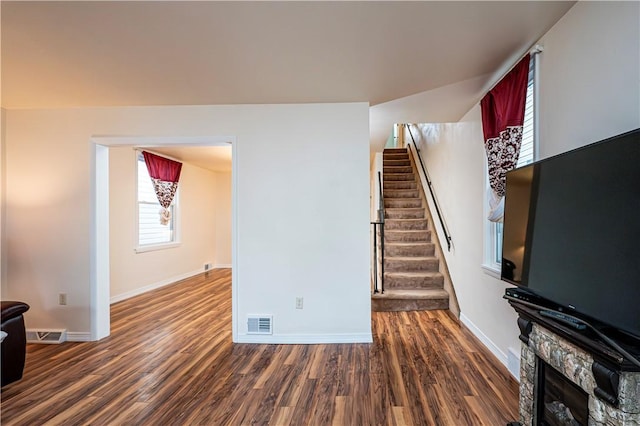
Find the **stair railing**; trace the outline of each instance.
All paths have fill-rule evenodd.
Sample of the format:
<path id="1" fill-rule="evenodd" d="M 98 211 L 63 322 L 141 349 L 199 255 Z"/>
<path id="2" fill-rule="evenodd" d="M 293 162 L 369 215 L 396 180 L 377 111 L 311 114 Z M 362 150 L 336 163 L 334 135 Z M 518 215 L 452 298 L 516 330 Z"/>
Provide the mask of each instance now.
<path id="1" fill-rule="evenodd" d="M 374 294 L 381 292 L 384 295 L 384 205 L 381 172 L 378 172 L 378 181 L 379 199 L 377 215 L 378 216 L 377 220 L 371 223 L 373 226 L 373 239 L 374 261 L 373 270 L 374 268 Z M 381 290 L 378 289 L 378 257 L 380 257 L 380 261 L 381 277 L 380 281 L 381 285 Z M 378 256 L 378 246 L 377 239 L 378 229 L 380 233 L 380 256 Z"/>
<path id="2" fill-rule="evenodd" d="M 436 212 L 438 218 L 446 240 L 448 251 L 452 250 L 451 249 L 452 241 L 446 225 L 444 221 L 434 192 L 433 186 L 426 169 L 412 133 L 409 125 L 405 124 L 404 126 L 408 131 L 410 136 L 422 170 L 426 180 L 427 184 Z M 411 143 L 407 143 L 407 146 L 411 152 L 412 151 L 410 148 Z"/>

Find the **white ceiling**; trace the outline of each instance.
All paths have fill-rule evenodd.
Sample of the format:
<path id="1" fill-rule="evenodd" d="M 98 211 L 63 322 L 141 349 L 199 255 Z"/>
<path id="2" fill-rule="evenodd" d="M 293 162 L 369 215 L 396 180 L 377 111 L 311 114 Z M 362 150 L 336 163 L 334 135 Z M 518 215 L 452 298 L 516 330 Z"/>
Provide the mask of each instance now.
<path id="1" fill-rule="evenodd" d="M 49 2 L 1 1 L 1 102 L 3 108 L 41 108 L 103 106 L 334 102 L 364 101 L 374 105 L 496 72 L 515 52 L 525 50 L 539 38 L 572 6 L 574 2 L 380 2 L 245 2 L 177 1 Z M 478 100 L 470 99 L 468 107 Z"/>
<path id="2" fill-rule="evenodd" d="M 147 150 L 167 156 L 184 163 L 189 163 L 196 166 L 216 172 L 231 172 L 231 165 L 232 155 L 231 146 L 183 147 L 177 147 L 156 147 L 145 149 Z"/>

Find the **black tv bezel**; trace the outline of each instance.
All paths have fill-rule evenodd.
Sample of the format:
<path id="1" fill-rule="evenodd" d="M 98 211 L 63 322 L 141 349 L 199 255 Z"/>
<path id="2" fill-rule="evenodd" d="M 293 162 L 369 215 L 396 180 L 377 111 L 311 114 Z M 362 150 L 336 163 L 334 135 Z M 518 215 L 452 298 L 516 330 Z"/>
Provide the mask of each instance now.
<path id="1" fill-rule="evenodd" d="M 569 313 L 596 325 L 600 328 L 604 329 L 609 328 L 639 341 L 640 343 L 640 336 L 626 329 L 621 328 L 608 322 L 605 318 L 596 317 L 549 298 L 528 286 L 528 283 L 519 282 L 504 277 L 504 271 L 501 263 L 500 274 L 500 279 L 505 282 L 523 290 L 535 297 L 544 300 L 549 307 L 558 311 Z M 539 167 L 546 162 L 555 161 L 574 154 L 578 152 L 634 135 L 640 138 L 640 128 L 626 132 L 567 151 L 553 156 L 538 160 L 508 172 L 506 173 L 508 182 L 509 175 L 516 171 L 530 168 L 534 169 L 533 175 L 535 182 L 531 184 L 537 189 L 535 168 Z M 531 235 L 533 231 L 533 227 L 530 220 L 527 227 L 527 236 L 525 242 L 525 249 L 523 257 L 523 279 L 528 272 L 531 247 Z M 508 192 L 508 185 L 506 185 L 505 200 L 504 222 L 506 223 L 507 215 L 506 205 Z M 531 211 L 532 207 L 530 205 L 530 210 L 529 217 L 535 219 L 535 208 L 533 214 Z M 503 236 L 502 247 L 504 253 L 504 238 L 506 233 L 503 231 Z"/>

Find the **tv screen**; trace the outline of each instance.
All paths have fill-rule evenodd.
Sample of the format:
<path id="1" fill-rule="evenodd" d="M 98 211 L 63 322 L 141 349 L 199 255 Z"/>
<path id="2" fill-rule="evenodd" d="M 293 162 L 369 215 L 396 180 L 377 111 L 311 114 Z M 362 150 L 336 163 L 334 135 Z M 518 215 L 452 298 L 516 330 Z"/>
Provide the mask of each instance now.
<path id="1" fill-rule="evenodd" d="M 527 288 L 532 292 L 577 313 L 585 315 L 640 338 L 640 129 L 634 131 L 543 160 L 507 173 L 503 242 L 502 279 L 516 285 Z"/>

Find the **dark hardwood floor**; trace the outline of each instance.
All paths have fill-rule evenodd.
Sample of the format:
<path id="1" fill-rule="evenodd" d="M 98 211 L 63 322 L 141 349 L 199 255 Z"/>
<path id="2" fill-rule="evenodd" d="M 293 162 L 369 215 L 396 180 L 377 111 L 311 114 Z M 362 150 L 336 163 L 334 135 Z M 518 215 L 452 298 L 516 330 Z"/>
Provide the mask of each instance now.
<path id="1" fill-rule="evenodd" d="M 441 311 L 419 312 L 372 312 L 374 344 L 292 345 L 231 344 L 231 270 L 209 272 L 113 305 L 111 336 L 99 342 L 29 345 L 24 379 L 7 386 L 1 392 L 1 425 L 338 425 L 502 425 L 517 418 L 518 387 L 503 366 L 465 329 Z"/>

